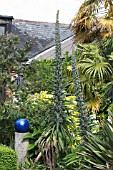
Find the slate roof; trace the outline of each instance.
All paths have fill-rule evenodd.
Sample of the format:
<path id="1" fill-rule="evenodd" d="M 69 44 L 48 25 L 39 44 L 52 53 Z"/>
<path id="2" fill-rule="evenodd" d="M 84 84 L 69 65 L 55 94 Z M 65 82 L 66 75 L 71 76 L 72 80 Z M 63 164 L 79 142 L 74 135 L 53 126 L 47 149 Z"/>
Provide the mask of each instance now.
<path id="1" fill-rule="evenodd" d="M 55 45 L 55 23 L 51 23 L 39 22 L 34 21 L 18 20 L 13 20 L 12 25 L 12 32 L 16 35 L 20 36 L 22 45 L 23 45 L 30 39 L 33 43 L 34 44 L 32 50 L 28 53 L 27 57 L 30 59 L 44 51 Z M 72 33 L 70 29 L 69 30 L 69 25 L 65 24 L 60 24 L 60 36 L 61 42 L 67 39 L 72 36 Z"/>

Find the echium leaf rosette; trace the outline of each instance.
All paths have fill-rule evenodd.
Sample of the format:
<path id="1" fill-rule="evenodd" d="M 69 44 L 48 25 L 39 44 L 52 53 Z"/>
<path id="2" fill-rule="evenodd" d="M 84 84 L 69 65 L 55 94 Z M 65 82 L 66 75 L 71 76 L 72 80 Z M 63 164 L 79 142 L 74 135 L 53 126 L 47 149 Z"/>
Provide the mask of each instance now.
<path id="1" fill-rule="evenodd" d="M 76 97 L 77 105 L 77 109 L 79 113 L 80 122 L 81 134 L 83 138 L 84 140 L 86 135 L 87 135 L 88 125 L 88 116 L 87 118 L 85 103 L 84 103 L 82 91 L 81 86 L 79 75 L 78 70 L 76 63 L 76 56 L 73 52 L 72 61 L 72 72 L 74 84 L 74 92 Z"/>
<path id="2" fill-rule="evenodd" d="M 56 23 L 55 32 L 56 30 L 55 37 L 55 53 L 54 68 L 54 113 L 56 117 L 56 121 L 60 123 L 61 122 L 63 121 L 64 108 L 63 97 L 63 85 L 62 70 L 62 63 L 61 48 L 60 36 L 59 23 L 59 11 L 57 11 Z"/>

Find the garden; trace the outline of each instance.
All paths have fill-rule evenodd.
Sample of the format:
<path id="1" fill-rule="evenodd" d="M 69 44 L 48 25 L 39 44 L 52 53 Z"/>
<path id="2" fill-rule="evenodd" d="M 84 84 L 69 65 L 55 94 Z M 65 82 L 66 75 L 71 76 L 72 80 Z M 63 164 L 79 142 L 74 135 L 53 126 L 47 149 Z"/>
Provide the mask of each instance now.
<path id="1" fill-rule="evenodd" d="M 57 11 L 55 32 L 55 44 L 56 48 L 55 53 L 55 58 L 51 59 L 38 60 L 34 60 L 27 66 L 25 57 L 32 45 L 29 41 L 24 48 L 19 48 L 20 38 L 13 35 L 6 35 L 0 36 L 0 109 L 0 169 L 3 170 L 88 170 L 113 170 L 113 41 L 112 37 L 113 33 L 113 7 L 112 0 L 86 0 L 82 5 L 73 20 L 70 26 L 73 32 L 75 45 L 73 45 L 73 51 L 71 56 L 68 51 L 62 56 L 61 51 L 61 47 L 59 25 L 59 11 Z M 24 162 L 17 164 L 18 156 L 15 150 L 15 131 L 14 122 L 20 118 L 28 119 L 29 125 L 28 133 L 21 139 L 24 141 L 28 140 L 29 144 L 27 148 L 27 153 Z M 102 6 L 105 10 L 105 16 L 98 16 L 98 13 Z"/>

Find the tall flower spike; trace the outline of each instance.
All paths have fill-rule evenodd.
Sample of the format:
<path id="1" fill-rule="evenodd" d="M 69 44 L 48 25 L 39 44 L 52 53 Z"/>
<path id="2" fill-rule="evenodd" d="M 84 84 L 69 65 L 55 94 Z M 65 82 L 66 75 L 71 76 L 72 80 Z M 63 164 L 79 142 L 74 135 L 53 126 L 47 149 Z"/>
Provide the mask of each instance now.
<path id="1" fill-rule="evenodd" d="M 63 116 L 62 118 L 63 110 L 63 87 L 62 72 L 62 63 L 61 48 L 60 36 L 59 23 L 59 11 L 57 11 L 56 20 L 56 24 L 55 31 L 56 29 L 55 38 L 55 45 L 56 49 L 55 53 L 54 68 L 54 111 L 57 117 L 57 119 L 60 119 L 58 120 L 63 121 Z"/>
<path id="2" fill-rule="evenodd" d="M 80 122 L 81 134 L 85 140 L 85 136 L 87 135 L 88 125 L 88 121 L 86 112 L 86 108 L 83 100 L 83 96 L 82 92 L 81 85 L 79 77 L 79 75 L 76 63 L 76 55 L 75 57 L 74 53 L 73 51 L 72 62 L 72 71 L 74 84 L 74 88 L 77 104 L 77 109 L 79 113 Z"/>

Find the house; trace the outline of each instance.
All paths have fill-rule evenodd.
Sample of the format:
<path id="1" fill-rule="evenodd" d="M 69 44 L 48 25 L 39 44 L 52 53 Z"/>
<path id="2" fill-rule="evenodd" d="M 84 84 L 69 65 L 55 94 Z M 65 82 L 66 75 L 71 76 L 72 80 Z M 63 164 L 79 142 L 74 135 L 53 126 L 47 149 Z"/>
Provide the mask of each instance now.
<path id="1" fill-rule="evenodd" d="M 31 50 L 27 55 L 27 63 L 29 63 L 34 59 L 38 59 L 36 60 L 42 59 L 53 58 L 55 53 L 55 23 L 42 22 L 32 21 L 25 20 L 15 19 L 11 16 L 2 16 L 1 14 L 0 19 L 0 34 L 4 34 L 6 32 L 11 32 L 16 35 L 20 37 L 21 43 L 23 46 L 28 40 L 32 41 L 33 45 L 32 49 Z M 72 53 L 72 47 L 73 43 L 72 39 L 73 35 L 70 29 L 69 30 L 69 25 L 65 24 L 61 24 L 59 25 L 60 31 L 60 36 L 61 42 L 62 54 L 63 54 L 67 51 L 69 51 L 69 53 Z"/>
<path id="2" fill-rule="evenodd" d="M 0 15 L 0 35 L 5 34 L 6 34 L 7 31 L 8 33 L 11 32 L 11 28 L 13 17 L 14 16 L 6 16 Z"/>

